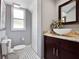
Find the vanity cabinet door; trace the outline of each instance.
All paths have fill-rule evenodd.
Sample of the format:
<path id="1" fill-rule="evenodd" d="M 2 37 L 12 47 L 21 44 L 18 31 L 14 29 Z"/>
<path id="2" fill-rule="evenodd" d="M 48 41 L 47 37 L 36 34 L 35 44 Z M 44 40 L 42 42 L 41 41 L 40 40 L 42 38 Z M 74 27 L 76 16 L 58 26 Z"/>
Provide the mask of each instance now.
<path id="1" fill-rule="evenodd" d="M 77 42 L 69 41 L 65 40 L 61 40 L 60 48 L 64 49 L 74 54 L 79 55 L 79 43 Z"/>
<path id="2" fill-rule="evenodd" d="M 51 37 L 45 36 L 44 37 L 44 55 L 45 59 L 58 59 L 59 58 L 58 55 L 57 44 L 57 40 Z"/>
<path id="3" fill-rule="evenodd" d="M 60 55 L 60 59 L 79 59 L 78 56 L 75 55 L 66 50 L 62 49 L 61 50 Z"/>
<path id="4" fill-rule="evenodd" d="M 47 36 L 44 36 L 44 55 L 45 59 L 79 59 L 79 43 L 77 42 L 69 41 L 65 39 L 60 39 Z"/>
<path id="5" fill-rule="evenodd" d="M 79 43 L 71 41 L 64 40 L 60 40 L 60 59 L 79 59 Z"/>

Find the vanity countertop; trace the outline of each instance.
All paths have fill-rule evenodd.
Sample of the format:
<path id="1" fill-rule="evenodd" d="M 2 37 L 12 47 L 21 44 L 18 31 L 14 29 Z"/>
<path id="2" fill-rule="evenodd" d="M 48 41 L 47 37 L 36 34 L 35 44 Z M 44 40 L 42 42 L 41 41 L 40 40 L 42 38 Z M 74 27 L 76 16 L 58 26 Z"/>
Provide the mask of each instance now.
<path id="1" fill-rule="evenodd" d="M 46 32 L 48 33 L 44 33 L 45 37 L 46 36 L 57 38 L 61 39 L 66 40 L 72 41 L 79 42 L 79 36 L 74 37 L 68 36 L 57 35 L 57 34 Z"/>

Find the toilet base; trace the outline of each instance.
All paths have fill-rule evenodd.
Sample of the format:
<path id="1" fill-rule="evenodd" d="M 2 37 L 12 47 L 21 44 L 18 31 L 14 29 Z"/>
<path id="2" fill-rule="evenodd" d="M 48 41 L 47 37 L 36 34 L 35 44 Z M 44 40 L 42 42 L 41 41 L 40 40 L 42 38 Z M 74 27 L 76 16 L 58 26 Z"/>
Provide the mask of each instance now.
<path id="1" fill-rule="evenodd" d="M 24 49 L 14 51 L 14 53 L 18 55 L 24 53 L 26 48 L 22 48 Z"/>
<path id="2" fill-rule="evenodd" d="M 19 56 L 15 54 L 9 54 L 8 57 L 8 59 L 19 59 Z"/>

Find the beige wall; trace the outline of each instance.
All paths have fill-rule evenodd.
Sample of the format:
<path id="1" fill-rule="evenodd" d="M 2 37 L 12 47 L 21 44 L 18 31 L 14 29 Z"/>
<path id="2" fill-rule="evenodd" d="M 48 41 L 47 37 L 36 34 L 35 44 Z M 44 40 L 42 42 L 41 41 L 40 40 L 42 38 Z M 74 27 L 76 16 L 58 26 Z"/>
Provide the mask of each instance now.
<path id="1" fill-rule="evenodd" d="M 43 27 L 42 26 L 43 30 L 44 31 L 50 30 L 49 29 L 50 25 L 52 21 L 53 20 L 57 18 L 57 13 L 56 9 L 57 11 L 56 6 L 56 0 L 42 0 L 42 21 L 43 25 L 42 23 Z"/>
<path id="2" fill-rule="evenodd" d="M 42 21 L 43 25 L 42 23 L 43 32 L 46 31 L 48 31 L 50 29 L 50 25 L 52 21 L 52 20 L 56 20 L 57 17 L 58 19 L 58 6 L 70 0 L 42 0 Z M 71 25 L 65 25 L 64 28 L 78 28 L 79 26 L 79 24 L 73 24 L 73 26 Z"/>
<path id="3" fill-rule="evenodd" d="M 58 6 L 70 0 L 42 0 L 42 26 L 43 32 L 46 31 L 48 31 L 50 29 L 50 25 L 52 21 L 52 20 L 56 20 L 57 17 L 58 19 Z M 72 27 L 71 25 L 71 29 L 73 26 L 75 27 L 78 27 L 78 25 L 73 24 L 73 25 Z M 65 27 L 63 28 L 67 28 L 68 27 L 69 29 L 70 25 L 65 25 Z"/>
<path id="4" fill-rule="evenodd" d="M 70 28 L 75 29 L 73 28 L 78 29 L 79 28 L 79 24 L 71 24 L 69 25 L 64 25 L 64 28 Z"/>

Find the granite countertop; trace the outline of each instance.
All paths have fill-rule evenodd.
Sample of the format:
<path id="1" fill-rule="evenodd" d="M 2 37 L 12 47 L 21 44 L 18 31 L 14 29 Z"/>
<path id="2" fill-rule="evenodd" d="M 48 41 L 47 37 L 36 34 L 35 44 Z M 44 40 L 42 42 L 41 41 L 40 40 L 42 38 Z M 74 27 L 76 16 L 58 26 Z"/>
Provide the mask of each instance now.
<path id="1" fill-rule="evenodd" d="M 79 36 L 75 36 L 77 37 L 73 36 L 73 37 L 69 36 L 57 35 L 57 34 L 46 32 L 48 33 L 44 33 L 43 35 L 51 37 L 58 38 L 60 39 L 72 41 L 79 42 Z"/>

